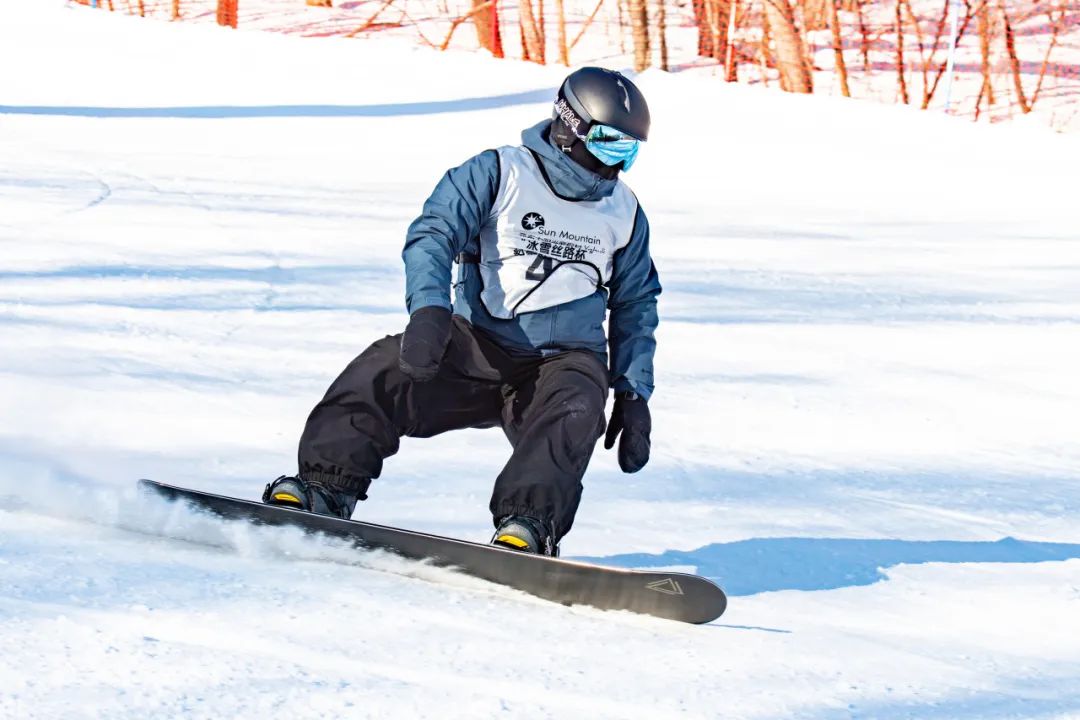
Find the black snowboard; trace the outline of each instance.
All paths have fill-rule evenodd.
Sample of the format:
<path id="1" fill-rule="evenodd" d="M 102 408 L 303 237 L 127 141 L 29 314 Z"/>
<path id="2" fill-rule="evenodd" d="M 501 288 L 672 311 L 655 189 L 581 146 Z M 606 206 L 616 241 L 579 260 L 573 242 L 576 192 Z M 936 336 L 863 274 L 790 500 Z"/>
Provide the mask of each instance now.
<path id="1" fill-rule="evenodd" d="M 567 605 L 585 605 L 606 610 L 626 610 L 689 623 L 707 623 L 719 617 L 726 608 L 726 596 L 718 586 L 705 578 L 689 574 L 628 570 L 528 554 L 497 547 L 369 523 L 335 518 L 167 485 L 150 480 L 139 480 L 140 486 L 170 499 L 186 501 L 196 508 L 207 510 L 224 518 L 244 520 L 260 524 L 297 526 L 305 530 L 350 540 L 361 548 L 386 550 L 409 559 L 427 560 L 438 566 L 455 568 L 469 575 L 517 589 L 542 598 Z"/>

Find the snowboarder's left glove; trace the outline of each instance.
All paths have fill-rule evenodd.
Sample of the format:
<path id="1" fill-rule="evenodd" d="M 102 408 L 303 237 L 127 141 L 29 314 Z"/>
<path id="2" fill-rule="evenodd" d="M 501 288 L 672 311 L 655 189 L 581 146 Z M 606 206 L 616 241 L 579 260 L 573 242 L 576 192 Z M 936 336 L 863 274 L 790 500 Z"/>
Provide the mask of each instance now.
<path id="1" fill-rule="evenodd" d="M 616 395 L 613 411 L 607 429 L 604 445 L 605 449 L 611 449 L 621 432 L 622 436 L 619 443 L 618 456 L 619 465 L 625 473 L 636 473 L 648 463 L 650 452 L 651 415 L 646 400 L 634 392 L 621 392 Z"/>
<path id="2" fill-rule="evenodd" d="M 425 306 L 413 312 L 401 340 L 399 367 L 406 375 L 415 381 L 424 382 L 431 380 L 436 376 L 450 339 L 451 329 L 451 313 L 448 309 L 437 306 Z"/>

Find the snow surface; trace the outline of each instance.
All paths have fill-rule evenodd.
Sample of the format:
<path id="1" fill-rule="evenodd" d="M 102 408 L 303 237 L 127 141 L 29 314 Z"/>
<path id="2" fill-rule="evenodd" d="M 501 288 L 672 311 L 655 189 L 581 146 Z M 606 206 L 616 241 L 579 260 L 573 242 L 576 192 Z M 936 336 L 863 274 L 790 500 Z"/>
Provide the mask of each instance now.
<path id="1" fill-rule="evenodd" d="M 980 122 L 1018 122 L 1049 127 L 1062 132 L 1080 132 L 1080 6 L 1076 3 L 1033 3 L 1020 0 L 1001 0 L 991 5 L 988 55 L 993 102 L 983 96 Z M 354 35 L 356 41 L 397 39 L 434 48 L 447 44 L 452 52 L 481 52 L 476 29 L 471 23 L 453 24 L 471 11 L 473 0 L 340 0 L 331 7 L 314 7 L 295 0 L 243 0 L 238 7 L 238 30 L 297 34 L 318 37 Z M 893 104 L 901 102 L 896 70 L 895 2 L 864 3 L 861 13 L 838 8 L 852 97 Z M 571 64 L 634 65 L 634 44 L 625 1 L 560 0 L 560 5 L 544 14 L 542 1 L 533 9 L 547 29 L 547 61 L 558 62 L 557 42 L 559 6 L 566 19 Z M 926 83 L 937 88 L 928 106 L 931 112 L 944 112 L 948 81 L 937 77 L 948 52 L 947 4 L 939 0 L 906 0 L 912 19 L 904 24 L 905 79 L 913 104 L 920 106 Z M 665 41 L 671 70 L 723 81 L 725 69 L 714 60 L 699 56 L 699 32 L 692 1 L 665 2 Z M 975 20 L 965 25 L 961 18 L 950 112 L 973 120 L 984 89 L 981 48 Z M 759 56 L 762 4 L 744 2 L 735 32 L 739 82 L 779 87 L 775 68 L 764 75 Z M 216 23 L 216 0 L 101 0 L 100 8 L 170 22 L 177 7 L 183 23 Z M 831 29 L 803 33 L 809 56 L 813 58 L 814 94 L 840 96 Z M 521 2 L 500 0 L 498 7 L 506 58 L 523 58 L 519 27 Z M 998 7 L 1009 11 L 1026 99 L 1040 89 L 1030 115 L 1022 112 L 999 17 Z M 661 43 L 656 22 L 649 27 L 653 61 L 659 66 Z M 823 8 L 822 3 L 792 3 L 800 24 L 810 8 Z M 656 21 L 660 3 L 651 0 L 649 14 Z"/>
<path id="2" fill-rule="evenodd" d="M 443 170 L 545 116 L 561 70 L 416 49 L 397 42 L 348 43 L 144 22 L 47 1 L 0 4 L 0 640 L 0 718 L 600 717 L 605 718 L 1080 718 L 1080 331 L 1080 224 L 1076 219 L 1077 139 L 1030 128 L 984 127 L 912 110 L 774 93 L 651 71 L 638 78 L 655 111 L 655 134 L 628 178 L 650 214 L 662 282 L 653 462 L 640 475 L 621 475 L 611 454 L 598 450 L 566 554 L 632 566 L 690 568 L 716 579 L 731 592 L 729 612 L 707 627 L 550 604 L 452 573 L 285 532 L 222 524 L 135 494 L 138 476 L 253 498 L 270 477 L 293 470 L 295 443 L 308 410 L 343 365 L 373 340 L 403 327 L 402 234 Z M 490 531 L 486 498 L 508 449 L 499 431 L 470 431 L 403 443 L 357 517 L 483 541 Z"/>

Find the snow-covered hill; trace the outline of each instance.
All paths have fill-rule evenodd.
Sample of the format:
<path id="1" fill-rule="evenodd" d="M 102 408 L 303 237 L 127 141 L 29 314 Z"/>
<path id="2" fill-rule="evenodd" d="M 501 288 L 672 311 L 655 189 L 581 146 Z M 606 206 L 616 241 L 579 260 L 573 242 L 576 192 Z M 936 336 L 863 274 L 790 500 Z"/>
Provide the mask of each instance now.
<path id="1" fill-rule="evenodd" d="M 549 604 L 448 573 L 288 534 L 223 525 L 136 496 L 132 482 L 142 475 L 247 498 L 294 464 L 295 440 L 308 410 L 342 366 L 373 339 L 403 327 L 402 234 L 443 170 L 543 117 L 562 71 L 415 49 L 404 44 L 283 37 L 117 18 L 51 1 L 0 5 L 0 614 L 0 718 L 677 717 L 712 718 L 1080 717 L 1080 376 L 1080 225 L 1074 213 L 1078 140 L 1024 128 L 987 128 L 901 109 L 786 96 L 653 72 L 638 78 L 654 110 L 655 134 L 628 179 L 650 214 L 662 282 L 653 463 L 638 476 L 621 475 L 610 453 L 598 452 L 566 554 L 628 565 L 693 567 L 729 588 L 733 601 L 722 619 L 703 628 Z M 481 541 L 488 537 L 487 494 L 508 449 L 500 432 L 475 431 L 404 443 L 357 516 Z"/>

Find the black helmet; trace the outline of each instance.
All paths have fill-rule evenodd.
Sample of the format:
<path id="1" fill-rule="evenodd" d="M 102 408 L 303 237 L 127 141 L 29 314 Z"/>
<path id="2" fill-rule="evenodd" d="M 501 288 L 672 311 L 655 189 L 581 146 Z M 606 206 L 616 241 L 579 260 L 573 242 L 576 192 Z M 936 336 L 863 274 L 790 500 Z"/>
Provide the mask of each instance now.
<path id="1" fill-rule="evenodd" d="M 595 124 L 607 125 L 643 141 L 647 140 L 650 126 L 650 112 L 644 96 L 634 83 L 618 72 L 596 67 L 584 67 L 570 74 L 564 81 L 559 89 L 553 113 L 552 137 L 561 147 L 569 147 L 577 140 L 584 140 L 590 127 Z"/>

